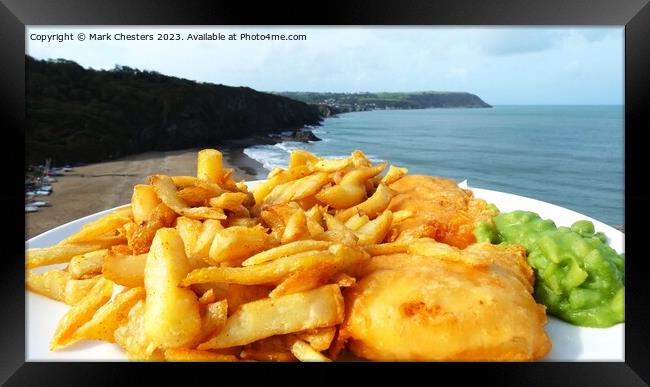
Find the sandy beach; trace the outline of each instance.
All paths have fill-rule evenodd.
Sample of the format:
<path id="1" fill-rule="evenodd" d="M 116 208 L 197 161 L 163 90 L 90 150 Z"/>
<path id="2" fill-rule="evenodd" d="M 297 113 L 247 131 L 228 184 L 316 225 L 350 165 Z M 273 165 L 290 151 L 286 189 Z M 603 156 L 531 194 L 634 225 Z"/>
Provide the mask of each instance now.
<path id="1" fill-rule="evenodd" d="M 75 167 L 64 176 L 57 177 L 57 182 L 52 183 L 53 191 L 51 195 L 38 198 L 50 203 L 52 207 L 45 207 L 34 213 L 26 213 L 26 240 L 58 226 L 85 216 L 130 202 L 133 185 L 146 182 L 147 176 L 155 174 L 180 175 L 196 175 L 197 148 L 177 151 L 155 151 L 104 162 Z M 235 169 L 235 180 L 253 180 L 263 178 L 267 173 L 261 164 L 245 155 L 241 147 L 221 147 L 217 147 L 224 155 L 224 167 Z"/>

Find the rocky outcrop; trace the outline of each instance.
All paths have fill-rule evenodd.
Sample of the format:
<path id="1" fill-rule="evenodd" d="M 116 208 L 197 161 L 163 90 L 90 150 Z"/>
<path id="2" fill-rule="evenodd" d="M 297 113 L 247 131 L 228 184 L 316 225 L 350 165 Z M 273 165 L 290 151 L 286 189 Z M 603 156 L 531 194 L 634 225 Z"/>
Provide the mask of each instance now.
<path id="1" fill-rule="evenodd" d="M 312 131 L 307 129 L 300 130 L 294 131 L 289 134 L 270 135 L 271 139 L 276 140 L 280 142 L 288 141 L 303 142 L 318 141 L 322 140 L 316 136 Z"/>
<path id="2" fill-rule="evenodd" d="M 37 60 L 26 56 L 27 145 L 27 163 L 39 163 L 50 157 L 55 164 L 82 162 L 94 162 L 152 150 L 170 150 L 201 146 L 217 146 L 225 140 L 299 129 L 306 125 L 317 125 L 322 119 L 318 107 L 285 97 L 256 91 L 250 88 L 201 83 L 121 66 L 109 71 L 85 69 L 74 62 L 65 60 Z"/>

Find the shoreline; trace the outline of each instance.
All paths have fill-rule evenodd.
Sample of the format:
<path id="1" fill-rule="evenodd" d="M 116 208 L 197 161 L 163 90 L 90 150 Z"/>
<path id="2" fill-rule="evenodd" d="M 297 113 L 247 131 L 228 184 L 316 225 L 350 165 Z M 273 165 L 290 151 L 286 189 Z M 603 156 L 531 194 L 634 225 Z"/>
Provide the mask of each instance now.
<path id="1" fill-rule="evenodd" d="M 242 147 L 224 146 L 220 149 L 216 148 L 223 153 L 224 159 L 224 166 L 228 164 L 228 168 L 235 168 L 235 180 L 239 181 L 237 172 L 244 176 L 245 181 L 265 179 L 269 171 L 264 168 L 263 164 L 245 154 L 244 151 L 248 146 L 258 145 L 255 143 L 251 143 L 250 145 Z"/>
<path id="2" fill-rule="evenodd" d="M 129 203 L 135 184 L 145 183 L 148 176 L 156 174 L 179 175 L 196 175 L 197 152 L 201 149 L 214 148 L 222 152 L 224 168 L 233 168 L 235 181 L 246 181 L 264 179 L 268 173 L 261 163 L 251 158 L 244 153 L 245 148 L 265 142 L 255 136 L 250 138 L 225 142 L 211 146 L 204 146 L 172 151 L 151 151 L 103 162 L 74 166 L 71 171 L 62 176 L 57 177 L 57 181 L 52 183 L 52 194 L 48 196 L 40 196 L 35 199 L 48 202 L 51 206 L 40 208 L 37 212 L 25 213 L 25 241 L 58 226 L 97 212 Z"/>

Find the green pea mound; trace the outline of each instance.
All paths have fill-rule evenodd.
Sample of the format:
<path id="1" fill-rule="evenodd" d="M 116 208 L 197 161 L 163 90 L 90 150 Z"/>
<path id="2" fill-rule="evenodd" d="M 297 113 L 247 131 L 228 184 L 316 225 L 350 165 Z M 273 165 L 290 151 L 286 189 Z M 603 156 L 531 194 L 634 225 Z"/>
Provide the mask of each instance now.
<path id="1" fill-rule="evenodd" d="M 607 245 L 607 237 L 601 232 L 595 232 L 592 222 L 584 220 L 575 222 L 571 227 L 557 227 L 552 220 L 544 220 L 536 213 L 524 211 L 514 211 L 507 213 L 501 213 L 494 218 L 494 225 L 482 222 L 477 225 L 474 233 L 479 242 L 522 244 L 527 249 L 528 255 L 528 263 L 533 267 L 536 277 L 535 290 L 534 295 L 537 301 L 545 305 L 550 313 L 574 325 L 593 327 L 608 327 L 625 320 L 624 294 L 625 290 L 625 258 Z"/>

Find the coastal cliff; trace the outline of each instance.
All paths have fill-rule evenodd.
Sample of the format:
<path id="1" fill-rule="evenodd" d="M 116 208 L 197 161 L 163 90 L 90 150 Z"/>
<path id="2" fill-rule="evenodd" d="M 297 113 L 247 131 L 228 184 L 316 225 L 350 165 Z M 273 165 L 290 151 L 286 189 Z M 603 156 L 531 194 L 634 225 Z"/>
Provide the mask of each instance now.
<path id="1" fill-rule="evenodd" d="M 436 108 L 488 108 L 492 107 L 476 95 L 465 92 L 444 92 L 428 91 L 426 92 L 410 92 L 346 93 L 297 92 L 280 92 L 275 94 L 312 104 L 318 105 L 321 113 L 324 117 L 336 114 L 354 111 L 362 111 L 384 109 L 413 109 Z"/>
<path id="2" fill-rule="evenodd" d="M 282 96 L 259 92 L 247 87 L 235 87 L 197 82 L 121 66 L 108 71 L 85 69 L 73 61 L 63 60 L 38 60 L 26 55 L 26 111 L 27 125 L 26 136 L 27 164 L 39 163 L 50 157 L 55 164 L 100 161 L 153 150 L 171 150 L 202 146 L 213 146 L 225 140 L 298 129 L 306 125 L 317 125 L 322 118 L 318 107 Z"/>

